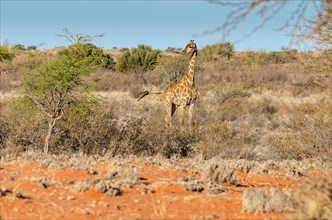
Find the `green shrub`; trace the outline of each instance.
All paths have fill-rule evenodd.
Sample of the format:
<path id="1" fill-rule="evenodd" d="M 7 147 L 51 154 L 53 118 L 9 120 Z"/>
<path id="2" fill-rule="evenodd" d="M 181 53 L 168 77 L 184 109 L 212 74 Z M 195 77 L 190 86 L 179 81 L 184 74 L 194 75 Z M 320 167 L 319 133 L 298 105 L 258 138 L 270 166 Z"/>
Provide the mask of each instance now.
<path id="1" fill-rule="evenodd" d="M 25 46 L 21 44 L 15 44 L 17 45 L 13 45 L 12 48 L 14 50 L 20 51 L 24 51 L 25 50 Z"/>
<path id="2" fill-rule="evenodd" d="M 33 45 L 29 46 L 25 49 L 28 50 L 37 50 L 37 46 Z"/>
<path id="3" fill-rule="evenodd" d="M 157 59 L 160 52 L 161 51 L 152 49 L 150 46 L 142 45 L 138 45 L 138 47 L 137 48 L 133 48 L 130 50 L 125 50 L 121 55 L 119 58 L 118 62 L 116 65 L 116 70 L 120 71 L 121 72 L 144 72 L 150 70 L 151 70 L 155 67 L 157 60 Z"/>
<path id="4" fill-rule="evenodd" d="M 70 56 L 70 57 L 84 65 L 89 65 L 95 67 L 99 67 L 109 69 L 114 69 L 115 64 L 113 59 L 110 55 L 104 54 L 103 50 L 94 45 L 90 43 L 81 43 L 79 42 L 72 45 L 60 52 L 59 52 L 58 56 L 61 58 L 62 57 Z"/>
<path id="5" fill-rule="evenodd" d="M 7 61 L 11 61 L 13 59 L 14 55 L 9 51 L 7 47 L 1 46 L 0 47 L 0 62 L 3 62 L 7 60 Z"/>
<path id="6" fill-rule="evenodd" d="M 63 117 L 66 108 L 73 106 L 82 98 L 82 96 L 86 91 L 86 87 L 85 83 L 82 79 L 83 76 L 89 74 L 94 65 L 93 60 L 89 60 L 90 56 L 83 56 L 85 47 L 78 43 L 73 45 L 66 52 L 61 54 L 57 59 L 47 64 L 42 65 L 38 68 L 30 72 L 24 76 L 23 88 L 24 94 L 33 105 L 41 111 L 48 120 L 48 131 L 45 138 L 44 153 L 48 154 L 49 143 L 52 135 L 53 129 L 59 119 Z"/>
<path id="7" fill-rule="evenodd" d="M 212 45 L 205 46 L 205 47 L 199 50 L 199 59 L 206 62 L 218 60 L 222 58 L 226 59 L 230 59 L 234 53 L 234 48 L 233 44 L 229 42 L 224 42 L 226 43 L 220 43 Z"/>

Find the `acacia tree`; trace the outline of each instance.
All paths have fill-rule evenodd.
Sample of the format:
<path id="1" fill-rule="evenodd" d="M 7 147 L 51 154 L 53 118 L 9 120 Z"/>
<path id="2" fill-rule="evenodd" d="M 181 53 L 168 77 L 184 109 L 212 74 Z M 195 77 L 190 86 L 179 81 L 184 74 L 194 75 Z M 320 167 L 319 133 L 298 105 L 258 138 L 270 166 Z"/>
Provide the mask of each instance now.
<path id="1" fill-rule="evenodd" d="M 63 116 L 65 109 L 69 106 L 74 104 L 80 97 L 80 90 L 82 90 L 83 84 L 80 77 L 88 72 L 88 66 L 84 66 L 80 65 L 72 59 L 66 58 L 58 59 L 48 64 L 44 64 L 39 68 L 27 74 L 24 81 L 24 89 L 26 97 L 39 109 L 44 113 L 48 120 L 48 128 L 44 144 L 44 153 L 48 155 L 49 143 L 53 129 L 57 121 Z"/>
<path id="2" fill-rule="evenodd" d="M 65 111 L 68 107 L 76 104 L 83 96 L 86 86 L 82 78 L 85 75 L 89 74 L 94 67 L 101 63 L 94 60 L 101 58 L 100 56 L 88 57 L 92 55 L 86 54 L 84 52 L 86 42 L 94 39 L 90 37 L 82 35 L 71 35 L 69 36 L 75 36 L 77 41 L 67 48 L 65 53 L 60 53 L 55 61 L 41 65 L 36 69 L 25 75 L 23 86 L 24 94 L 33 105 L 43 112 L 48 122 L 48 128 L 44 144 L 44 154 L 48 154 L 50 141 L 54 126 L 55 126 L 57 121 L 63 117 Z M 71 32 L 65 32 L 66 34 Z"/>

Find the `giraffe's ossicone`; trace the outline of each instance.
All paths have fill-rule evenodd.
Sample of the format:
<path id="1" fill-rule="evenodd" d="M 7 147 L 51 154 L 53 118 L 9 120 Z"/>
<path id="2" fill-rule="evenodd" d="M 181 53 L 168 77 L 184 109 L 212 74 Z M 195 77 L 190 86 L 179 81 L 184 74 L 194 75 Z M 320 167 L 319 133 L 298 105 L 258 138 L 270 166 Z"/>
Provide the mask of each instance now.
<path id="1" fill-rule="evenodd" d="M 189 106 L 189 118 L 188 120 L 190 129 L 192 126 L 192 121 L 195 102 L 197 98 L 197 92 L 195 88 L 194 71 L 195 64 L 197 56 L 197 47 L 196 43 L 192 40 L 189 42 L 181 53 L 182 54 L 186 54 L 190 53 L 191 57 L 188 65 L 185 72 L 179 80 L 166 86 L 163 92 L 157 94 L 163 94 L 165 108 L 166 112 L 165 121 L 167 127 L 171 127 L 171 120 L 173 115 L 175 111 L 179 108 L 180 112 L 180 125 L 182 129 L 184 125 L 184 115 L 186 107 Z M 142 99 L 142 98 L 151 93 L 148 91 L 140 93 L 138 100 Z"/>

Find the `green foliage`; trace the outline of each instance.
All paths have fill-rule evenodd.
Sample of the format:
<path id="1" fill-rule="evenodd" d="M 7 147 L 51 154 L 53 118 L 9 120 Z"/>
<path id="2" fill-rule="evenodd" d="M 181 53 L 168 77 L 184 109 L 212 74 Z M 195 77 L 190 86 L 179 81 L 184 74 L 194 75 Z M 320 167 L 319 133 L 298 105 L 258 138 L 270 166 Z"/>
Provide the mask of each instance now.
<path id="1" fill-rule="evenodd" d="M 116 70 L 117 70 L 121 72 L 144 72 L 150 70 L 151 70 L 155 67 L 157 60 L 157 59 L 160 52 L 161 51 L 152 49 L 150 46 L 142 45 L 138 45 L 138 47 L 137 48 L 133 48 L 129 51 L 130 50 L 125 50 L 121 55 L 116 66 Z"/>
<path id="2" fill-rule="evenodd" d="M 20 51 L 24 51 L 25 50 L 25 46 L 21 44 L 16 44 L 12 46 L 12 49 L 15 50 Z"/>
<path id="3" fill-rule="evenodd" d="M 0 62 L 3 62 L 7 60 L 7 61 L 11 61 L 13 59 L 14 55 L 9 51 L 7 47 L 1 46 L 0 47 Z"/>
<path id="4" fill-rule="evenodd" d="M 73 102 L 76 97 L 73 93 L 73 90 L 82 85 L 81 76 L 85 74 L 89 71 L 89 67 L 86 65 L 82 65 L 74 59 L 70 59 L 69 57 L 63 57 L 55 60 L 51 63 L 42 65 L 38 68 L 32 71 L 25 75 L 23 84 L 25 93 L 28 97 L 32 98 L 43 110 L 50 114 L 52 114 L 56 111 L 58 107 L 66 105 L 69 103 Z"/>
<path id="5" fill-rule="evenodd" d="M 229 59 L 233 56 L 234 52 L 234 48 L 233 44 L 229 42 L 224 42 L 226 43 L 220 43 L 206 46 L 199 51 L 199 59 L 200 59 L 207 62 L 211 61 L 215 61 L 223 58 L 224 59 Z"/>
<path id="6" fill-rule="evenodd" d="M 50 141 L 56 121 L 63 117 L 66 108 L 70 107 L 75 105 L 77 101 L 81 100 L 85 87 L 81 76 L 88 74 L 94 66 L 94 63 L 90 62 L 88 58 L 82 55 L 81 49 L 83 49 L 79 43 L 69 49 L 66 53 L 62 53 L 57 59 L 49 63 L 43 65 L 25 75 L 23 84 L 23 88 L 26 96 L 48 119 L 48 131 L 45 137 L 44 154 L 48 154 Z"/>
<path id="7" fill-rule="evenodd" d="M 83 65 L 89 65 L 95 67 L 100 67 L 108 69 L 114 69 L 114 65 L 115 65 L 113 58 L 109 55 L 104 54 L 102 49 L 90 43 L 80 43 L 78 42 L 65 49 L 58 54 L 59 57 L 70 57 Z"/>
<path id="8" fill-rule="evenodd" d="M 25 49 L 28 50 L 37 50 L 37 46 L 33 45 L 29 46 Z"/>

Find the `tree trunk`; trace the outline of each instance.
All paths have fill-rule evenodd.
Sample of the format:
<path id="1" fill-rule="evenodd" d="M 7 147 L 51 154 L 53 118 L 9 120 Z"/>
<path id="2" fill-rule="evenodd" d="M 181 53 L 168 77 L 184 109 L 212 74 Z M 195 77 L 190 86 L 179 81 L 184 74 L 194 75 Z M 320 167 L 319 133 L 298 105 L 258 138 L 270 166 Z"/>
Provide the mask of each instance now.
<path id="1" fill-rule="evenodd" d="M 48 154 L 49 146 L 49 142 L 52 134 L 53 128 L 55 124 L 56 118 L 55 120 L 54 118 L 50 120 L 49 123 L 48 130 L 47 134 L 45 138 L 44 150 L 44 154 L 46 155 Z"/>

